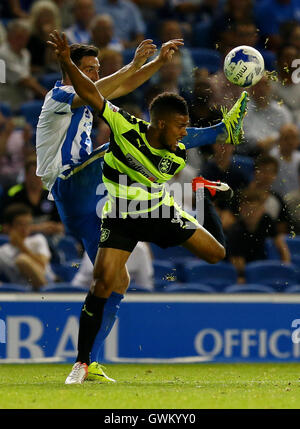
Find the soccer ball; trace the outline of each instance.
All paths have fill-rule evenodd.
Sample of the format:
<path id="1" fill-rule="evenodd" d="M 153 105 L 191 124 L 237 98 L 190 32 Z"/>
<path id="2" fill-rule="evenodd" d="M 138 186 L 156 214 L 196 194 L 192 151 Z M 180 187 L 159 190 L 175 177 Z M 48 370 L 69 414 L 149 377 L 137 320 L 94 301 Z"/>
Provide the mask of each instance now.
<path id="1" fill-rule="evenodd" d="M 261 79 L 264 74 L 265 69 L 264 66 L 264 60 L 260 52 L 252 47 L 248 46 L 239 46 L 230 51 L 225 58 L 224 63 L 224 71 L 225 75 L 230 82 L 237 85 L 245 88 L 250 87 L 256 84 Z"/>

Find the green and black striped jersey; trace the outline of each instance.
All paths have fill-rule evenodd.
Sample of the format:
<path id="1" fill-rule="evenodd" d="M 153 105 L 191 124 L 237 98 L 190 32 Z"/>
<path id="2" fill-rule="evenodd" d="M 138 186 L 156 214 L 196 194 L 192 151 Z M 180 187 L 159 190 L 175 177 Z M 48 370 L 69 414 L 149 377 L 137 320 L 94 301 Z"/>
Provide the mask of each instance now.
<path id="1" fill-rule="evenodd" d="M 107 101 L 106 100 L 101 116 L 109 126 L 111 130 L 110 146 L 104 157 L 103 176 L 103 181 L 108 191 L 109 199 L 103 210 L 103 217 L 111 211 L 113 203 L 120 205 L 123 201 L 127 201 L 127 209 L 122 210 L 122 216 L 126 217 L 129 213 L 139 213 L 152 211 L 162 204 L 172 205 L 173 199 L 166 190 L 164 184 L 185 167 L 186 159 L 186 150 L 184 144 L 180 143 L 174 154 L 166 149 L 158 149 L 151 147 L 146 138 L 146 131 L 149 124 L 146 122 L 131 115 Z M 133 202 L 130 207 L 129 201 Z"/>

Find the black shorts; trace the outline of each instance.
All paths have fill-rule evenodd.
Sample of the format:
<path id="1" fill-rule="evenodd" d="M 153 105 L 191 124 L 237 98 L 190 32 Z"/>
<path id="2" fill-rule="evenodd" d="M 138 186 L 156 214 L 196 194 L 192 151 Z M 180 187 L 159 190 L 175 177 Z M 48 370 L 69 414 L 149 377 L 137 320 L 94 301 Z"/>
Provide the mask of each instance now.
<path id="1" fill-rule="evenodd" d="M 151 242 L 163 248 L 175 246 L 182 244 L 191 237 L 197 228 L 198 224 L 196 220 L 191 220 L 191 216 L 187 214 L 182 210 L 177 210 L 173 205 L 170 218 L 154 218 L 150 217 L 146 218 L 139 217 L 133 218 L 129 216 L 125 219 L 119 218 L 106 218 L 102 219 L 101 230 L 101 235 L 99 245 L 100 248 L 113 248 L 132 252 L 136 245 L 139 241 L 146 242 Z"/>

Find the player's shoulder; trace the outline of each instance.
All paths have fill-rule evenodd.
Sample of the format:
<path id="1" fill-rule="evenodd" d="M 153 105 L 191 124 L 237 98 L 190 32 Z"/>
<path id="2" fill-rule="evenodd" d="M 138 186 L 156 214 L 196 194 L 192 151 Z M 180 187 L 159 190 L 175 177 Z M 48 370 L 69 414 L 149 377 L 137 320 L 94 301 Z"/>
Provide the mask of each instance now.
<path id="1" fill-rule="evenodd" d="M 56 95 L 57 94 L 59 94 L 64 95 L 62 94 L 70 95 L 75 94 L 75 90 L 73 86 L 67 85 L 55 85 L 50 92 L 51 94 L 52 92 L 52 97 Z"/>
<path id="2" fill-rule="evenodd" d="M 72 104 L 73 99 L 76 94 L 75 90 L 74 89 L 71 85 L 64 85 L 57 82 L 53 88 L 47 93 L 44 102 L 44 110 L 48 108 L 47 107 L 51 110 L 54 106 L 62 105 L 60 104 L 66 105 L 66 104 L 71 106 Z"/>
<path id="3" fill-rule="evenodd" d="M 107 100 L 105 100 L 105 104 L 102 112 L 103 116 L 107 116 L 107 112 L 109 109 L 110 113 L 116 114 L 115 117 L 115 121 L 119 121 L 117 122 L 129 125 L 128 124 L 134 128 L 137 128 L 137 131 L 143 132 L 147 129 L 148 123 L 142 119 L 135 116 L 129 113 L 121 107 L 115 106 L 114 104 Z"/>
<path id="4" fill-rule="evenodd" d="M 62 90 L 66 92 L 73 93 L 75 93 L 75 90 L 73 86 L 72 85 L 68 85 L 64 84 L 61 80 L 58 80 L 54 85 L 53 89 L 58 89 Z"/>

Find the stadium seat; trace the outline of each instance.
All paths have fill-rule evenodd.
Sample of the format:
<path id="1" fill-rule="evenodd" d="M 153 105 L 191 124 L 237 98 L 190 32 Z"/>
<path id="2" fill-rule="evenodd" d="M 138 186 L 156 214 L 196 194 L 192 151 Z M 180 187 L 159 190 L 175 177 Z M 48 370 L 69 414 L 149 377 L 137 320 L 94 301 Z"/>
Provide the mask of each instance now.
<path id="1" fill-rule="evenodd" d="M 158 260 L 154 259 L 153 261 L 154 277 L 155 281 L 165 281 L 167 282 L 177 277 L 176 271 L 176 267 L 174 263 L 170 261 L 166 260 Z"/>
<path id="2" fill-rule="evenodd" d="M 297 272 L 300 268 L 300 255 L 291 255 L 292 263 L 296 266 L 297 270 Z"/>
<path id="3" fill-rule="evenodd" d="M 229 286 L 225 288 L 224 292 L 229 294 L 234 293 L 273 293 L 275 292 L 273 288 L 272 287 L 260 284 L 235 284 Z"/>
<path id="4" fill-rule="evenodd" d="M 170 293 L 211 293 L 209 294 L 215 293 L 215 289 L 212 286 L 206 285 L 199 283 L 171 283 L 167 285 L 161 290 L 161 292 Z"/>
<path id="5" fill-rule="evenodd" d="M 133 283 L 128 287 L 127 292 L 138 293 L 151 293 L 152 291 L 142 286 L 138 285 L 134 283 Z"/>
<path id="6" fill-rule="evenodd" d="M 0 102 L 0 112 L 1 112 L 3 116 L 7 117 L 11 117 L 12 115 L 11 109 L 9 105 L 10 104 L 8 104 L 4 102 Z"/>
<path id="7" fill-rule="evenodd" d="M 287 236 L 286 235 L 285 240 L 289 248 L 290 252 L 292 256 L 300 256 L 300 236 L 296 236 L 293 238 L 289 236 Z"/>
<path id="8" fill-rule="evenodd" d="M 192 56 L 195 66 L 199 68 L 205 68 L 211 73 L 216 73 L 221 67 L 221 58 L 220 54 L 216 51 L 212 49 L 204 48 L 190 48 L 190 52 Z"/>
<path id="9" fill-rule="evenodd" d="M 254 168 L 254 161 L 251 157 L 240 155 L 234 155 L 233 158 L 233 162 L 235 166 L 236 166 L 245 174 L 249 181 L 253 180 Z"/>
<path id="10" fill-rule="evenodd" d="M 267 286 L 271 286 L 277 292 L 284 291 L 287 287 L 297 283 L 297 276 L 296 267 L 292 264 L 283 264 L 279 261 L 269 260 L 265 260 L 261 261 L 252 262 L 247 264 L 245 270 L 245 277 L 247 283 L 255 283 L 262 284 Z"/>
<path id="11" fill-rule="evenodd" d="M 159 280 L 155 279 L 154 284 L 154 292 L 164 292 L 165 287 L 169 285 L 170 284 L 174 284 L 181 281 L 176 278 L 173 279 L 175 280 Z"/>
<path id="12" fill-rule="evenodd" d="M 31 288 L 30 286 L 16 284 L 10 283 L 3 283 L 1 284 L 0 285 L 0 293 L 3 292 L 20 292 L 25 293 L 33 290 Z"/>
<path id="13" fill-rule="evenodd" d="M 286 294 L 293 293 L 299 293 L 300 295 L 300 284 L 295 284 L 297 285 L 293 285 L 288 287 L 284 289 L 284 293 L 288 293 Z"/>
<path id="14" fill-rule="evenodd" d="M 2 283 L 9 283 L 10 281 L 10 280 L 5 274 L 0 272 L 0 287 Z"/>
<path id="15" fill-rule="evenodd" d="M 280 255 L 278 250 L 275 245 L 273 240 L 269 238 L 268 237 L 265 241 L 265 253 L 268 260 L 276 260 L 280 261 Z"/>
<path id="16" fill-rule="evenodd" d="M 51 267 L 54 273 L 58 278 L 61 282 L 71 282 L 78 271 L 78 267 L 77 263 L 73 263 L 69 262 L 70 263 L 51 263 Z"/>
<path id="17" fill-rule="evenodd" d="M 56 82 L 56 81 L 61 80 L 61 74 L 59 73 L 51 73 L 43 75 L 39 79 L 39 81 L 42 86 L 48 90 L 51 90 L 54 86 Z"/>
<path id="18" fill-rule="evenodd" d="M 61 262 L 64 263 L 70 261 L 77 261 L 80 257 L 78 245 L 79 247 L 79 245 L 78 241 L 73 237 L 68 235 L 62 237 L 56 245 L 55 247 L 57 252 L 59 255 Z"/>
<path id="19" fill-rule="evenodd" d="M 183 281 L 187 283 L 194 283 L 198 282 L 206 285 L 214 287 L 217 292 L 222 292 L 225 287 L 237 282 L 237 272 L 235 268 L 232 264 L 224 262 L 220 262 L 217 264 L 209 264 L 205 262 L 197 260 L 198 261 L 187 261 L 182 267 L 183 277 Z"/>
<path id="20" fill-rule="evenodd" d="M 36 128 L 38 121 L 39 115 L 40 115 L 43 103 L 43 100 L 34 100 L 23 103 L 20 108 L 20 112 L 21 116 L 24 116 L 27 123 L 31 124 L 33 128 Z"/>
<path id="21" fill-rule="evenodd" d="M 89 289 L 90 288 L 85 288 L 80 286 L 76 286 L 71 284 L 67 282 L 63 282 L 59 283 L 55 283 L 46 285 L 40 289 L 40 292 L 63 293 L 87 293 Z"/>
<path id="22" fill-rule="evenodd" d="M 192 253 L 182 246 L 173 246 L 166 249 L 164 249 L 152 243 L 149 243 L 153 254 L 154 259 L 161 260 L 159 259 L 168 260 L 172 260 L 172 261 L 178 258 L 193 258 L 193 257 Z"/>
<path id="23" fill-rule="evenodd" d="M 293 264 L 295 267 L 296 274 L 298 283 L 300 283 L 300 255 L 292 255 L 291 260 Z"/>
<path id="24" fill-rule="evenodd" d="M 5 234 L 0 234 L 0 246 L 4 244 L 8 243 L 9 239 L 9 236 Z"/>
<path id="25" fill-rule="evenodd" d="M 291 254 L 292 262 L 296 264 L 294 265 L 300 266 L 299 264 L 300 260 L 300 237 L 296 236 L 293 238 L 287 235 L 285 237 L 285 241 L 289 248 Z M 280 256 L 279 252 L 274 243 L 272 239 L 267 239 L 266 242 L 266 250 L 267 258 L 270 259 L 276 260 L 280 260 Z"/>

